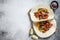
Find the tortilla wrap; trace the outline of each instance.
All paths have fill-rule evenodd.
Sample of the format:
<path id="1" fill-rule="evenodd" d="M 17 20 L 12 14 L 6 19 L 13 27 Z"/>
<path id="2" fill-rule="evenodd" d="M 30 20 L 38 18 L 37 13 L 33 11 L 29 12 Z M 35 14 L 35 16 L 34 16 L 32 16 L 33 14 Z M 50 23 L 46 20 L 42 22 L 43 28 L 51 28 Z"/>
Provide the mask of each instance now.
<path id="1" fill-rule="evenodd" d="M 49 20 L 54 18 L 54 13 L 52 9 L 47 5 L 45 5 L 41 3 L 42 4 L 39 4 L 35 6 L 33 8 L 32 7 L 30 12 L 31 20 L 34 22 L 38 22 L 46 20 Z M 34 12 L 38 12 L 36 11 L 40 8 L 46 8 L 47 9 L 49 13 L 48 14 L 49 17 L 46 19 L 39 19 L 41 20 L 37 19 L 34 15 Z"/>
<path id="2" fill-rule="evenodd" d="M 46 32 L 44 33 L 40 32 L 34 23 L 33 24 L 33 28 L 35 32 L 39 37 L 44 38 L 51 36 L 56 30 L 57 24 L 56 26 L 56 21 L 55 20 L 51 20 L 52 25 L 53 24 L 51 28 Z"/>

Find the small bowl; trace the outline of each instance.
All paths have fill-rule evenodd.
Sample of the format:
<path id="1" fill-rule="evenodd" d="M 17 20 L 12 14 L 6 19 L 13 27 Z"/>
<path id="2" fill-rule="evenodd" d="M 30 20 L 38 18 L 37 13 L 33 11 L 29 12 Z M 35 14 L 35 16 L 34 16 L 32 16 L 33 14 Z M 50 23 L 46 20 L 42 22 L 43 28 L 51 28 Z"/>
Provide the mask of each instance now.
<path id="1" fill-rule="evenodd" d="M 58 8 L 59 6 L 57 1 L 52 1 L 50 5 L 51 9 L 53 9 L 54 10 Z M 52 6 L 53 6 L 53 7 L 52 8 Z M 54 9 L 54 7 L 55 7 L 55 8 Z"/>

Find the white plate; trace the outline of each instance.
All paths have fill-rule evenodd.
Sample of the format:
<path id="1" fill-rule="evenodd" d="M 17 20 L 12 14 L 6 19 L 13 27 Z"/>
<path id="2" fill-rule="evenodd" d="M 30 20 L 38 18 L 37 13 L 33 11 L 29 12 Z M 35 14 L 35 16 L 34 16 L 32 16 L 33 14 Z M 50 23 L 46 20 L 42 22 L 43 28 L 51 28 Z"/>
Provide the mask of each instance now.
<path id="1" fill-rule="evenodd" d="M 37 22 L 47 20 L 53 19 L 54 17 L 54 13 L 52 9 L 47 5 L 45 5 L 42 3 L 40 4 L 39 4 L 35 6 L 32 8 L 30 13 L 31 19 L 33 22 Z M 34 15 L 34 11 L 35 12 L 40 8 L 44 8 L 48 9 L 49 15 L 48 13 L 49 17 L 46 19 L 40 19 L 42 20 L 37 19 Z"/>
<path id="2" fill-rule="evenodd" d="M 38 36 L 42 38 L 46 38 L 52 35 L 56 30 L 57 24 L 56 26 L 56 22 L 57 21 L 53 20 L 50 22 L 54 25 L 45 33 L 40 32 L 36 27 L 34 23 L 33 22 L 33 27 L 35 32 Z"/>

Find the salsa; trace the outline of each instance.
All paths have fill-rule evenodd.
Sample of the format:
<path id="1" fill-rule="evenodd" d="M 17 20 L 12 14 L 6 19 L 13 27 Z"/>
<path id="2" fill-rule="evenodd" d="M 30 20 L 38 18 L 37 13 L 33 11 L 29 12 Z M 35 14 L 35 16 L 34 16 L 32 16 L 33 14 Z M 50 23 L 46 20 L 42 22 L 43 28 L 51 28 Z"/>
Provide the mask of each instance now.
<path id="1" fill-rule="evenodd" d="M 48 17 L 48 13 L 49 13 L 47 9 L 45 8 L 39 8 L 37 12 L 34 12 L 34 16 L 40 20 L 41 19 L 47 19 Z"/>
<path id="2" fill-rule="evenodd" d="M 36 26 L 40 32 L 45 33 L 46 32 L 51 28 L 52 24 L 50 21 L 44 21 L 36 23 Z"/>

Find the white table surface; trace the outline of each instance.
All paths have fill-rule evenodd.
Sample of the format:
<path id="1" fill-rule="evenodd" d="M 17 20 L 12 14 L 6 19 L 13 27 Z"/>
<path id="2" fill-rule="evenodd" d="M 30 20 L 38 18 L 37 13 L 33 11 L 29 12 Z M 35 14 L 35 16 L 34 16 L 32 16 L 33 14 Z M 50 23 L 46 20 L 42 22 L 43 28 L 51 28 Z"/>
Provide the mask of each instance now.
<path id="1" fill-rule="evenodd" d="M 31 26 L 30 21 L 28 15 L 28 13 L 29 9 L 36 5 L 38 3 L 44 2 L 42 3 L 47 4 L 49 5 L 52 0 L 2 0 L 4 1 L 0 0 L 0 12 L 3 14 L 0 14 L 1 15 L 2 15 L 0 18 L 0 30 L 3 30 L 8 32 L 8 34 L 4 37 L 0 38 L 2 40 L 10 40 L 8 39 L 13 40 L 32 40 L 29 36 L 29 30 Z M 55 35 L 52 36 L 52 37 L 48 39 L 43 39 L 46 40 L 54 40 L 55 39 Z M 42 39 L 41 39 L 39 40 L 44 40 Z"/>

